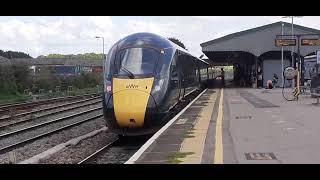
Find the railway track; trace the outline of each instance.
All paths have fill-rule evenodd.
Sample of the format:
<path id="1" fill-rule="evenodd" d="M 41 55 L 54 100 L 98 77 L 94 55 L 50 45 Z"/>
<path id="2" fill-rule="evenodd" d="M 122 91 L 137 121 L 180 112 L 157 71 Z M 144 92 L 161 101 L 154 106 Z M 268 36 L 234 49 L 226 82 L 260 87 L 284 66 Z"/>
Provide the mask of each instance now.
<path id="1" fill-rule="evenodd" d="M 13 117 L 8 117 L 0 118 L 0 122 L 13 120 L 17 120 L 15 118 L 19 117 L 24 116 L 30 115 L 30 117 L 25 119 L 15 121 L 11 123 L 3 124 L 5 125 L 0 125 L 0 130 L 3 129 L 23 123 L 45 117 L 57 114 L 64 112 L 69 111 L 83 107 L 93 105 L 99 103 L 101 103 L 101 100 L 96 101 L 87 103 L 81 105 L 63 109 L 61 110 L 48 113 L 36 116 L 32 116 L 33 114 L 45 111 L 49 111 L 55 109 L 61 108 L 77 104 L 81 104 L 81 103 L 93 100 L 100 98 L 101 97 L 93 97 L 95 98 L 91 98 L 83 100 L 70 103 L 64 104 L 58 106 L 46 108 L 30 112 L 22 113 L 17 115 Z"/>
<path id="2" fill-rule="evenodd" d="M 83 159 L 79 162 L 76 164 L 120 164 L 125 162 L 143 145 L 149 138 L 149 136 L 143 136 L 141 137 L 119 137 L 113 140 L 104 146 L 88 156 Z"/>
<path id="3" fill-rule="evenodd" d="M 27 138 L 22 140 L 3 147 L 0 147 L 0 154 L 3 154 L 8 152 L 16 148 L 23 146 L 28 143 L 30 143 L 36 140 L 41 138 L 61 131 L 81 124 L 89 121 L 94 120 L 103 116 L 103 114 L 99 114 L 92 117 L 87 118 L 82 120 L 71 123 L 72 124 L 65 125 L 56 129 L 51 130 L 37 135 L 32 137 Z M 103 107 L 99 107 L 97 108 L 89 109 L 89 110 L 78 113 L 73 114 L 65 117 L 56 119 L 46 122 L 27 127 L 14 131 L 7 133 L 1 134 L 0 137 L 0 141 L 11 136 L 20 134 L 27 131 L 33 130 L 37 128 L 43 127 L 54 123 L 63 121 L 86 114 L 92 112 L 103 109 L 101 108 Z"/>
<path id="4" fill-rule="evenodd" d="M 0 105 L 0 115 L 2 115 L 11 111 L 13 111 L 27 109 L 37 106 L 42 105 L 50 104 L 50 103 L 67 101 L 84 98 L 90 96 L 88 97 L 94 96 L 98 96 L 101 94 L 99 93 L 94 93 L 92 94 L 87 94 L 75 96 L 62 97 L 49 99 L 50 100 L 42 100 L 34 102 L 30 102 L 20 103 L 10 104 Z"/>
<path id="5" fill-rule="evenodd" d="M 118 138 L 114 140 L 98 150 L 93 153 L 85 158 L 76 164 L 86 164 L 93 163 L 95 159 L 99 158 L 100 155 L 104 153 L 106 153 L 106 151 L 110 149 L 112 146 L 118 142 L 119 142 L 120 138 Z"/>

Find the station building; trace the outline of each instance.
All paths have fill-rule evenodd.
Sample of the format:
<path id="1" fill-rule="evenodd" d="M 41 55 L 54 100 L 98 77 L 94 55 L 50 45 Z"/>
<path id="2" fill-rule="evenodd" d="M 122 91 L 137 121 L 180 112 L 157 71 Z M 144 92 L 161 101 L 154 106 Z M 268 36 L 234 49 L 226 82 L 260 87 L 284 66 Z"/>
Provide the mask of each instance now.
<path id="1" fill-rule="evenodd" d="M 233 81 L 235 85 L 240 85 L 238 81 L 245 80 L 246 84 L 243 86 L 250 87 L 265 86 L 267 81 L 272 79 L 275 73 L 279 77 L 278 86 L 282 84 L 282 64 L 281 60 L 282 56 L 282 52 L 281 47 L 276 47 L 275 42 L 276 38 L 283 33 L 285 35 L 292 35 L 292 23 L 278 22 L 251 29 L 227 35 L 226 36 L 211 40 L 200 44 L 202 48 L 203 53 L 208 57 L 207 61 L 216 66 L 218 65 L 233 66 L 234 70 L 234 79 Z M 283 47 L 283 51 L 284 67 L 291 66 L 297 66 L 292 63 L 298 60 L 298 40 L 296 46 L 287 46 Z M 303 38 L 318 39 L 320 38 L 320 30 L 293 24 L 293 34 L 304 34 Z M 300 46 L 300 57 L 304 63 L 304 57 L 315 54 L 316 51 L 320 50 L 320 46 Z M 293 38 L 291 37 L 285 37 L 281 36 L 280 38 Z M 304 73 L 304 66 L 302 66 L 302 70 Z M 293 57 L 291 54 L 293 48 Z"/>

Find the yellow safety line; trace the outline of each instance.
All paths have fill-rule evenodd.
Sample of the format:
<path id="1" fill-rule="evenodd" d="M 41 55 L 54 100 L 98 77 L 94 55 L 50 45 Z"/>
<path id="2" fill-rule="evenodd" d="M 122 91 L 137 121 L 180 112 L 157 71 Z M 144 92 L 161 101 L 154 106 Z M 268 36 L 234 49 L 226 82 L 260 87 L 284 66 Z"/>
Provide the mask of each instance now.
<path id="1" fill-rule="evenodd" d="M 216 128 L 215 143 L 215 151 L 214 160 L 214 164 L 223 164 L 223 152 L 222 135 L 222 129 L 223 111 L 223 89 L 221 89 L 221 93 L 220 97 L 218 113 L 216 124 Z"/>

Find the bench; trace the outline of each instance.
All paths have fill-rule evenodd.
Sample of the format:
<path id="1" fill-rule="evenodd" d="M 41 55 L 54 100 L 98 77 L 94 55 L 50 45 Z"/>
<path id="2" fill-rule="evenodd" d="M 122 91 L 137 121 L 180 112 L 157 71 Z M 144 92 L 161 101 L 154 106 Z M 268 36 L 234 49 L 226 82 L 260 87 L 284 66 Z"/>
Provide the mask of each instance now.
<path id="1" fill-rule="evenodd" d="M 299 88 L 301 88 L 301 93 L 306 93 L 307 91 L 311 92 L 311 80 L 306 80 L 305 84 Z"/>
<path id="2" fill-rule="evenodd" d="M 311 97 L 313 98 L 317 98 L 317 103 L 315 104 L 319 104 L 320 92 L 320 76 L 316 76 L 318 77 L 315 77 L 311 79 L 311 84 L 310 82 L 311 86 L 310 89 Z"/>
<path id="3" fill-rule="evenodd" d="M 318 99 L 317 100 L 316 104 L 319 104 L 320 92 L 320 87 L 316 87 L 318 88 L 313 88 L 311 93 L 311 97 Z"/>

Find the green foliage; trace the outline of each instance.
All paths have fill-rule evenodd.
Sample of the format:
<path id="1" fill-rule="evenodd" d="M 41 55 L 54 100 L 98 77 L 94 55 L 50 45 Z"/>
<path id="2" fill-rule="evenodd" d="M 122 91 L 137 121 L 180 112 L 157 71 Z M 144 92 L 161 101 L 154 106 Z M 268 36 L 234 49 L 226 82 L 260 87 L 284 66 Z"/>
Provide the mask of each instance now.
<path id="1" fill-rule="evenodd" d="M 17 90 L 17 87 L 15 82 L 16 80 L 14 74 L 14 73 L 11 66 L 7 65 L 0 65 L 0 93 L 3 94 L 9 95 L 11 94 L 15 94 Z"/>
<path id="2" fill-rule="evenodd" d="M 54 93 L 57 86 L 60 86 L 60 91 L 67 91 L 68 86 L 72 86 L 76 94 L 90 90 L 97 92 L 98 91 L 97 86 L 98 85 L 102 88 L 102 74 L 88 73 L 82 73 L 81 75 L 71 76 L 67 76 L 55 75 L 49 67 L 45 68 L 41 68 L 41 70 L 34 75 L 29 70 L 28 66 L 21 64 L 17 65 L 0 65 L 0 103 L 20 101 L 25 100 L 28 98 L 26 95 L 22 95 L 26 89 L 27 89 L 34 94 L 38 94 L 40 89 L 44 89 L 44 93 L 48 93 L 50 89 Z"/>
<path id="3" fill-rule="evenodd" d="M 97 60 L 101 60 L 102 58 L 102 54 L 90 53 L 85 53 L 83 54 L 75 54 L 77 55 L 71 54 L 66 55 L 58 54 L 50 54 L 46 56 L 42 55 L 38 56 L 38 58 L 63 58 L 76 59 L 80 59 Z"/>
<path id="4" fill-rule="evenodd" d="M 34 78 L 33 83 L 34 85 L 32 91 L 36 92 L 40 89 L 50 90 L 54 90 L 56 86 L 60 86 L 61 90 L 62 91 L 66 91 L 68 88 L 68 86 L 72 86 L 75 89 L 79 89 L 95 87 L 102 84 L 102 74 L 88 73 L 83 73 L 79 75 L 75 76 L 67 76 L 57 75 L 53 74 L 49 68 L 47 69 L 41 69 L 41 71 Z"/>
<path id="5" fill-rule="evenodd" d="M 17 64 L 19 65 L 14 65 L 12 66 L 12 70 L 14 75 L 15 81 L 16 87 L 17 85 L 17 89 L 19 92 L 23 92 L 26 88 L 27 89 L 31 88 L 32 82 L 31 72 L 30 71 L 27 65 L 23 64 Z"/>
<path id="6" fill-rule="evenodd" d="M 10 59 L 15 58 L 32 58 L 30 55 L 23 52 L 13 51 L 6 51 L 0 50 L 0 56 Z"/>
<path id="7" fill-rule="evenodd" d="M 170 154 L 168 158 L 169 158 L 168 161 L 169 164 L 178 164 L 182 162 L 182 161 L 178 159 L 181 159 L 186 157 L 186 156 L 194 154 L 194 152 L 175 152 L 171 154 Z"/>
<path id="8" fill-rule="evenodd" d="M 44 58 L 65 58 L 65 55 L 57 54 L 49 54 L 48 56 L 44 56 Z"/>
<path id="9" fill-rule="evenodd" d="M 169 40 L 176 44 L 184 49 L 186 49 L 187 51 L 187 49 L 183 43 L 178 39 L 173 37 L 171 37 L 167 39 L 169 39 Z"/>
<path id="10" fill-rule="evenodd" d="M 19 94 L 13 94 L 15 95 L 8 94 L 10 95 L 6 94 L 0 93 L 0 104 L 11 103 L 23 102 L 24 101 L 31 100 L 31 97 L 25 96 L 27 95 L 22 95 L 18 93 Z"/>

